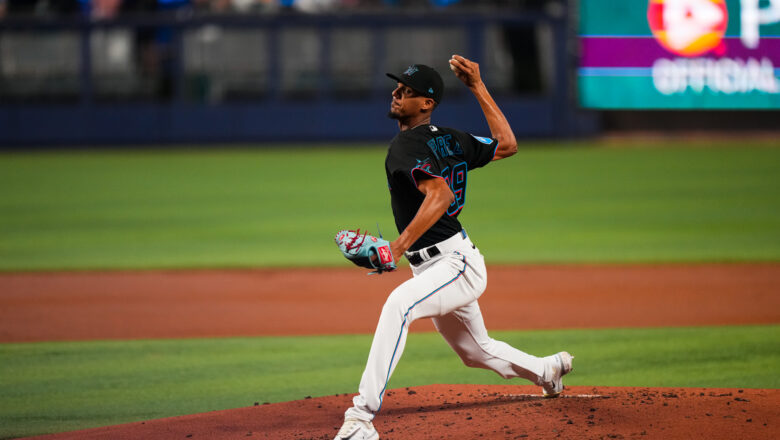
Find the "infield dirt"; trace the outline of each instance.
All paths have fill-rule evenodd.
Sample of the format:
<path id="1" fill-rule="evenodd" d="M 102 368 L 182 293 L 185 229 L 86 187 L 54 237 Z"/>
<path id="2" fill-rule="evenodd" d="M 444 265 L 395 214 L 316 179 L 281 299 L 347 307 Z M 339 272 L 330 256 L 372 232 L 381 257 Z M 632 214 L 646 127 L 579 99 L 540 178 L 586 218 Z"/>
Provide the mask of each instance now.
<path id="1" fill-rule="evenodd" d="M 408 268 L 379 276 L 366 276 L 366 272 L 353 268 L 325 269 L 187 271 L 16 273 L 0 274 L 0 342 L 113 339 L 166 338 L 373 333 L 385 299 L 392 289 L 410 276 Z M 479 301 L 489 330 L 772 324 L 780 321 L 780 264 L 722 264 L 718 265 L 656 265 L 506 266 L 489 268 L 488 288 Z M 413 323 L 413 330 L 434 331 L 429 319 Z M 350 319 L 330 319 L 348 309 Z"/>

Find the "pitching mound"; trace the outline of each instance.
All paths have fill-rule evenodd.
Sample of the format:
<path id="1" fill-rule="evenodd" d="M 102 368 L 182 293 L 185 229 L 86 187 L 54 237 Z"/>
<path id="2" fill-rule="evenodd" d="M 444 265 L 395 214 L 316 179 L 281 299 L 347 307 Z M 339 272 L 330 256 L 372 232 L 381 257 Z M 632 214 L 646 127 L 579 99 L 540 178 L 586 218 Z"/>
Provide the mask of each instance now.
<path id="1" fill-rule="evenodd" d="M 391 390 L 385 399 L 384 407 L 375 424 L 382 440 L 397 439 L 554 439 L 688 438 L 731 439 L 737 438 L 766 439 L 780 438 L 780 421 L 776 415 L 780 404 L 780 390 L 673 388 L 568 387 L 565 395 L 556 399 L 543 399 L 537 386 L 517 386 L 432 385 L 412 388 Z M 351 403 L 351 395 L 339 395 L 171 418 L 37 437 L 50 440 L 129 439 L 209 439 L 213 440 L 259 438 L 282 439 L 332 439 L 342 422 L 343 412 Z"/>

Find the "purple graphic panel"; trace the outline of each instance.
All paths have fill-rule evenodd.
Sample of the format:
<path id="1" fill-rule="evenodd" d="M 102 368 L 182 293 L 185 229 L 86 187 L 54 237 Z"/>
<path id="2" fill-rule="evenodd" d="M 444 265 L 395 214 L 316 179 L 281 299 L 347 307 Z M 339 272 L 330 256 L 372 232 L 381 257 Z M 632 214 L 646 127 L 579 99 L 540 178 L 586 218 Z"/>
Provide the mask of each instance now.
<path id="1" fill-rule="evenodd" d="M 681 56 L 665 50 L 653 37 L 581 37 L 581 67 L 651 67 L 658 58 L 677 58 Z M 721 58 L 725 57 L 746 59 L 751 58 L 768 58 L 776 65 L 780 64 L 780 38 L 761 38 L 759 46 L 755 49 L 747 49 L 739 38 L 732 37 L 723 39 L 725 51 L 716 54 L 714 50 L 700 57 Z"/>

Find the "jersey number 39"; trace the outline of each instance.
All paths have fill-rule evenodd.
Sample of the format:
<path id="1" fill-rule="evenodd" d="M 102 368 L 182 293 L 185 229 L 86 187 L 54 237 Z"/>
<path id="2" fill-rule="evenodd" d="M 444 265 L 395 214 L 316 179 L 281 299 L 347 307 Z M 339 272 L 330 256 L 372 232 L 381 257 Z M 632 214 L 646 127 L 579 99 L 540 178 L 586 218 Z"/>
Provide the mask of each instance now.
<path id="1" fill-rule="evenodd" d="M 450 172 L 449 167 L 444 168 L 441 174 L 452 191 L 455 197 L 455 199 L 446 212 L 450 217 L 458 214 L 465 204 L 466 186 L 467 175 L 468 167 L 466 162 L 461 162 L 454 166 Z"/>

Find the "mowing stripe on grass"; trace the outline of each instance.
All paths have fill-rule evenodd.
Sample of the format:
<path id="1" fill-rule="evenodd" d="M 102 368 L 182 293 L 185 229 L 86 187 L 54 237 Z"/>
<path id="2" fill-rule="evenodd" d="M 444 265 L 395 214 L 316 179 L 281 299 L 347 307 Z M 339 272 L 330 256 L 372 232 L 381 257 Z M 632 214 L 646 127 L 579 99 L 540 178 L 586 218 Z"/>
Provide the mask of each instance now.
<path id="1" fill-rule="evenodd" d="M 393 226 L 383 166 L 386 147 L 377 144 L 367 148 L 286 148 L 253 150 L 66 152 L 0 155 L 0 270 L 106 269 L 295 266 L 342 265 L 329 237 L 344 227 L 371 227 L 378 222 L 385 231 Z M 573 149 L 547 144 L 547 149 L 525 144 L 517 155 L 469 174 L 469 204 L 460 217 L 490 263 L 780 261 L 780 148 L 767 148 L 771 141 L 712 142 L 713 148 L 686 148 L 661 142 L 633 149 L 600 148 L 598 143 L 578 143 Z M 338 163 L 347 175 L 322 163 Z"/>

